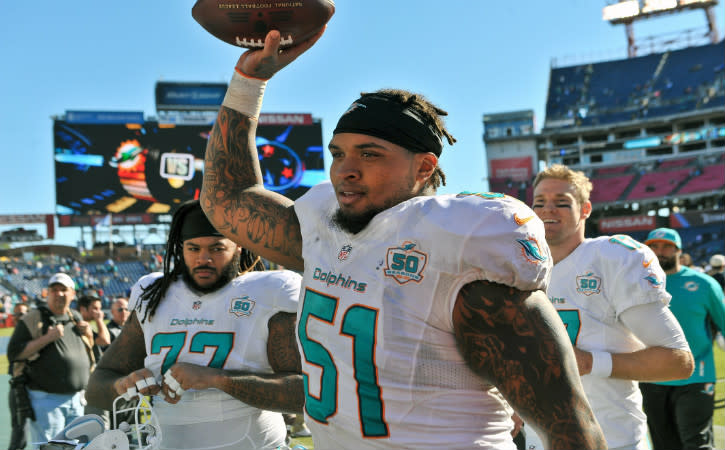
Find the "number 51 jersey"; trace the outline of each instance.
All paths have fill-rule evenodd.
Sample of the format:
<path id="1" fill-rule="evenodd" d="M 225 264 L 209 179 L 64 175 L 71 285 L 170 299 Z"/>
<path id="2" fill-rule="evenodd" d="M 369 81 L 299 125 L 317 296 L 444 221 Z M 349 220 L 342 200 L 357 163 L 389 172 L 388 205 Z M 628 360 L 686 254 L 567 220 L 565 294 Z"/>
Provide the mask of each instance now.
<path id="1" fill-rule="evenodd" d="M 364 230 L 354 235 L 342 231 L 330 221 L 338 205 L 330 183 L 320 183 L 295 202 L 295 209 L 301 228 L 305 266 L 298 316 L 298 338 L 301 350 L 306 400 L 305 413 L 317 449 L 430 449 L 515 448 L 510 435 L 512 411 L 496 388 L 486 384 L 468 368 L 456 346 L 451 314 L 459 289 L 469 282 L 487 280 L 526 290 L 545 289 L 551 266 L 542 223 L 528 207 L 517 200 L 497 194 L 443 195 L 410 199 L 376 215 Z"/>

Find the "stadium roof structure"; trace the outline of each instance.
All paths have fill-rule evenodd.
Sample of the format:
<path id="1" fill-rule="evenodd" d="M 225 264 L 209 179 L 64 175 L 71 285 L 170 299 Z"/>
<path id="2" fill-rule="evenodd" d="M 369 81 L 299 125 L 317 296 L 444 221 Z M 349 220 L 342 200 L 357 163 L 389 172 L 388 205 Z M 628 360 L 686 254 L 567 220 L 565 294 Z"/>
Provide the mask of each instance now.
<path id="1" fill-rule="evenodd" d="M 711 43 L 719 42 L 719 36 L 714 9 L 718 3 L 718 0 L 621 0 L 617 1 L 611 1 L 602 9 L 602 19 L 614 25 L 624 24 L 629 58 L 638 56 L 638 50 L 643 47 L 635 39 L 633 26 L 634 22 L 696 9 L 702 9 L 705 14 L 707 25 L 706 35 Z M 672 39 L 669 43 L 673 43 Z"/>

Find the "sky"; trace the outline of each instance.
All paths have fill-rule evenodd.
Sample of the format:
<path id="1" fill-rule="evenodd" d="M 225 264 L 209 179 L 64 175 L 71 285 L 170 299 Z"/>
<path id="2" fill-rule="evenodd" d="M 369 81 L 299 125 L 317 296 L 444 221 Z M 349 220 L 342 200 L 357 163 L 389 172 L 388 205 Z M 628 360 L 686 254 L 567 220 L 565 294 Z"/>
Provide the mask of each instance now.
<path id="1" fill-rule="evenodd" d="M 268 82 L 262 113 L 309 113 L 322 120 L 323 143 L 326 147 L 338 117 L 361 92 L 385 88 L 402 88 L 421 93 L 449 113 L 445 124 L 459 142 L 444 149 L 440 162 L 449 182 L 439 193 L 488 190 L 482 118 L 485 114 L 533 109 L 538 131 L 542 123 L 552 60 L 560 66 L 626 58 L 625 28 L 604 22 L 601 13 L 605 0 L 531 0 L 509 1 L 473 0 L 338 0 L 336 10 L 320 42 Z M 127 0 L 123 2 L 76 0 L 71 3 L 43 0 L 36 2 L 4 2 L 0 26 L 0 214 L 54 214 L 55 199 L 52 118 L 69 110 L 142 111 L 148 116 L 155 116 L 154 87 L 157 81 L 200 82 L 228 82 L 241 49 L 222 42 L 206 32 L 190 15 L 195 0 Z M 705 14 L 699 10 L 635 23 L 635 38 L 706 28 Z M 80 238 L 79 228 L 57 228 L 55 244 L 75 245 Z M 717 5 L 716 14 L 720 37 L 725 30 L 722 4 Z M 40 234 L 45 235 L 45 225 L 37 225 Z"/>

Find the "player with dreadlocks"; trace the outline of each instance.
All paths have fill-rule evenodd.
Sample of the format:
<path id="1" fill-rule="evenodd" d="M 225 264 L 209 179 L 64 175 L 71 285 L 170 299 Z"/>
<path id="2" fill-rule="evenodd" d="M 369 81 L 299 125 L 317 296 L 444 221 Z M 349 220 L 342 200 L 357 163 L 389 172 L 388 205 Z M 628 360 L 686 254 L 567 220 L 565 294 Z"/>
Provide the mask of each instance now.
<path id="1" fill-rule="evenodd" d="M 197 201 L 189 201 L 180 206 L 173 218 L 166 246 L 163 268 L 163 275 L 142 291 L 141 299 L 148 301 L 148 306 L 144 312 L 144 316 L 141 320 L 142 324 L 148 315 L 152 317 L 155 313 L 159 303 L 172 282 L 182 277 L 200 292 L 212 292 L 225 285 L 235 276 L 243 274 L 252 270 L 261 271 L 266 270 L 260 258 L 242 247 L 240 255 L 235 253 L 232 260 L 222 271 L 221 275 L 214 284 L 207 287 L 196 283 L 193 277 L 190 277 L 183 256 L 182 224 L 188 215 L 198 214 L 200 210 Z M 143 303 L 137 303 L 136 310 L 140 309 Z M 215 236 L 222 236 L 214 230 Z"/>
<path id="2" fill-rule="evenodd" d="M 422 95 L 403 90 L 381 90 L 361 95 L 340 115 L 329 142 L 329 180 L 317 183 L 295 201 L 265 188 L 256 141 L 256 129 L 268 80 L 311 47 L 320 35 L 289 48 L 280 49 L 280 33 L 273 29 L 267 34 L 264 49 L 248 50 L 240 56 L 207 144 L 200 202 L 213 225 L 228 238 L 268 260 L 304 272 L 298 311 L 297 331 L 305 388 L 305 421 L 311 429 L 315 450 L 446 449 L 516 449 L 510 433 L 515 432 L 512 410 L 540 430 L 547 448 L 605 448 L 606 444 L 583 391 L 574 353 L 565 328 L 545 294 L 552 265 L 542 222 L 524 203 L 492 193 L 436 194 L 436 188 L 445 181 L 439 163 L 445 145 L 456 142 L 443 124 L 445 113 Z"/>
<path id="3" fill-rule="evenodd" d="M 145 275 L 134 285 L 128 302 L 133 312 L 120 335 L 104 354 L 89 382 L 87 396 L 90 404 L 110 409 L 114 398 L 120 396 L 129 399 L 137 395 L 150 395 L 162 428 L 162 448 L 228 448 L 273 449 L 285 443 L 286 429 L 281 412 L 297 413 L 302 411 L 304 399 L 299 356 L 294 335 L 295 317 L 301 276 L 286 270 L 265 271 L 260 258 L 221 235 L 209 222 L 199 205 L 195 200 L 182 204 L 173 215 L 162 272 Z"/>

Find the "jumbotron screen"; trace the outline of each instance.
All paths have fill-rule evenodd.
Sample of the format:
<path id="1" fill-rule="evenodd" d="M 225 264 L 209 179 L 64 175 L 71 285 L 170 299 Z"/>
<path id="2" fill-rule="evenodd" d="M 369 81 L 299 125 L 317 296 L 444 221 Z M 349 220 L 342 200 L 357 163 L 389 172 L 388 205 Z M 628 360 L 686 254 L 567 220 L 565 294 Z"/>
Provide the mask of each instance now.
<path id="1" fill-rule="evenodd" d="M 56 119 L 54 126 L 56 197 L 56 213 L 61 215 L 131 214 L 142 213 L 169 214 L 182 202 L 199 196 L 202 184 L 203 160 L 212 125 L 164 125 L 157 122 L 146 122 L 142 124 L 79 124 Z M 261 117 L 257 131 L 257 146 L 266 187 L 295 200 L 312 186 L 326 179 L 323 160 L 321 123 L 306 115 L 300 115 L 308 119 L 299 121 L 269 120 L 272 124 L 265 124 Z"/>

